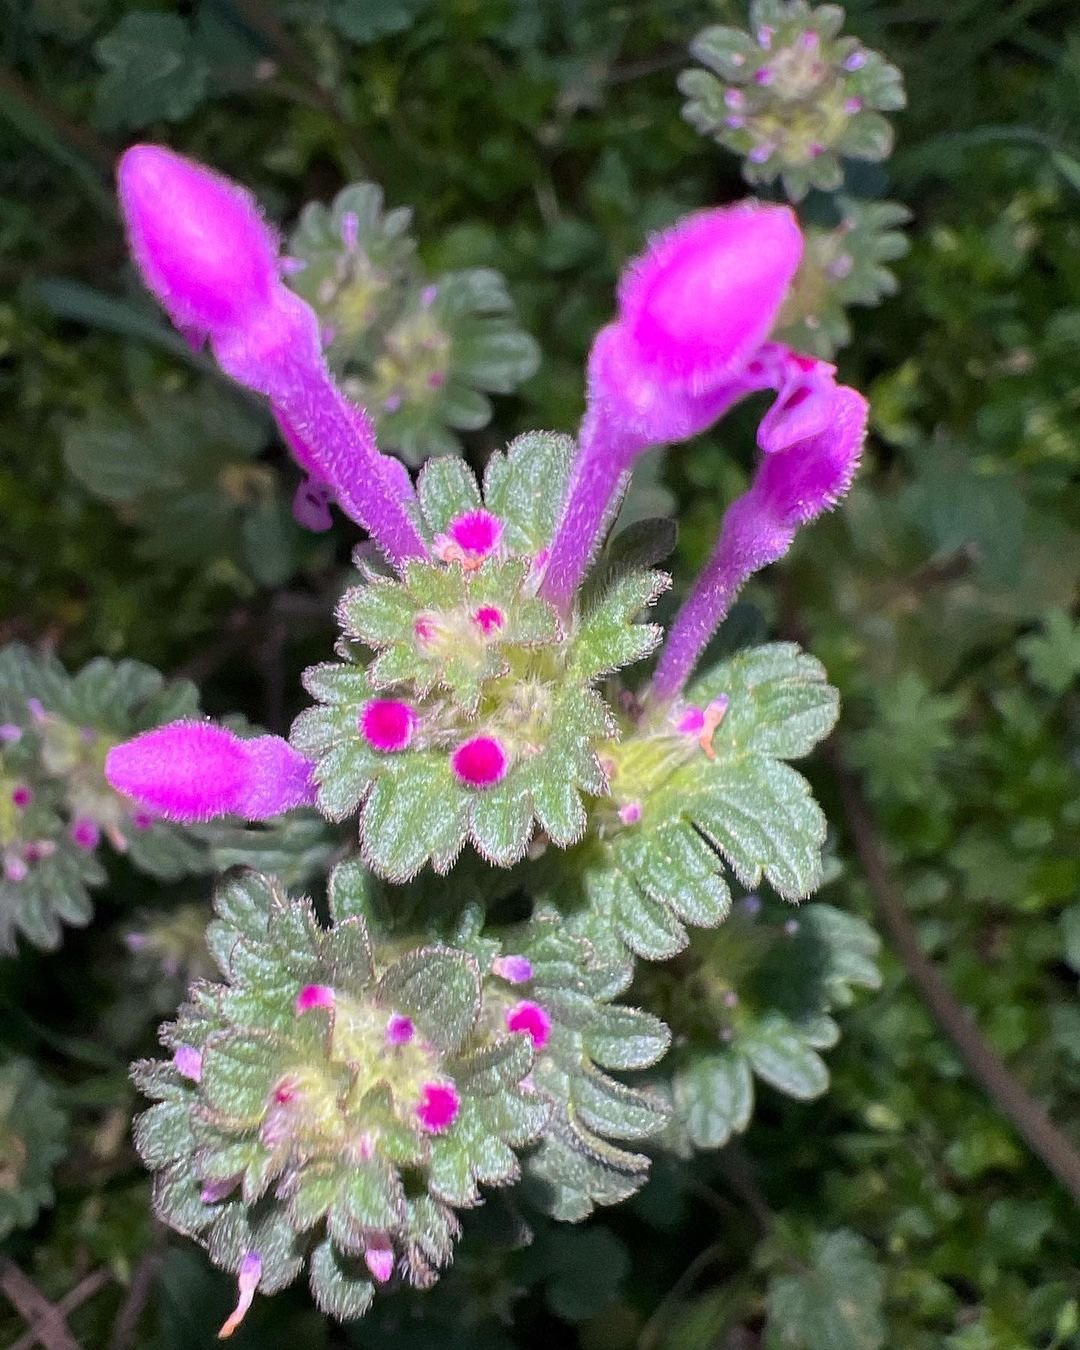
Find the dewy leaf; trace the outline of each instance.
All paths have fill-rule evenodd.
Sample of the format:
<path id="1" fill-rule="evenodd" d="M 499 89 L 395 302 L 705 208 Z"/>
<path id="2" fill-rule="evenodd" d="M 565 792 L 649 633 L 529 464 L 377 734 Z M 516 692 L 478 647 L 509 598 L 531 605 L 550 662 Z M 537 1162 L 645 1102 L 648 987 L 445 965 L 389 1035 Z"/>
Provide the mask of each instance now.
<path id="1" fill-rule="evenodd" d="M 274 880 L 247 872 L 230 877 L 220 891 L 207 941 L 226 980 L 216 985 L 200 981 L 163 1037 L 174 1058 L 135 1066 L 137 1082 L 156 1102 L 136 1125 L 136 1145 L 147 1167 L 156 1172 L 155 1205 L 164 1222 L 198 1239 L 216 1263 L 235 1272 L 251 1250 L 262 1256 L 261 1292 L 271 1292 L 293 1281 L 306 1263 L 318 1306 L 338 1317 L 359 1316 L 372 1300 L 371 1274 L 382 1283 L 396 1269 L 424 1287 L 449 1260 L 458 1224 L 449 1205 L 479 1204 L 481 1187 L 508 1184 L 520 1173 L 517 1152 L 538 1140 L 553 1104 L 527 1081 L 534 1062 L 534 1042 L 505 1026 L 505 984 L 494 976 L 482 984 L 477 957 L 446 945 L 411 948 L 373 938 L 362 915 L 357 864 L 352 861 L 330 880 L 334 923 L 323 929 L 306 899 L 292 900 Z"/>
<path id="2" fill-rule="evenodd" d="M 869 1243 L 856 1233 L 844 1229 L 813 1235 L 808 1262 L 797 1274 L 775 1274 L 770 1282 L 767 1299 L 768 1320 L 765 1345 L 769 1350 L 880 1350 L 886 1343 L 886 1331 L 882 1313 L 885 1286 L 884 1275 Z"/>

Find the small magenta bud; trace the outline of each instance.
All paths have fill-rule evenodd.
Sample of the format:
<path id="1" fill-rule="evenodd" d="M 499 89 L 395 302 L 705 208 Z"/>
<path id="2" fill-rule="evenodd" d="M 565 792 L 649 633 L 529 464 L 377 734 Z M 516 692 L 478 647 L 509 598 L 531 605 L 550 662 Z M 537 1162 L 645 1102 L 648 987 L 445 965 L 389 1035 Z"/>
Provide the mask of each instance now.
<path id="1" fill-rule="evenodd" d="M 22 739 L 22 730 L 17 724 L 10 723 L 0 723 L 0 743 L 15 743 Z"/>
<path id="2" fill-rule="evenodd" d="M 12 790 L 11 797 L 12 804 L 19 809 L 24 809 L 29 806 L 33 799 L 33 794 L 32 789 L 27 785 L 23 784 L 19 784 Z"/>
<path id="3" fill-rule="evenodd" d="M 302 988 L 295 999 L 295 1013 L 300 1015 L 314 1008 L 321 1008 L 332 1010 L 335 1006 L 335 994 L 333 989 L 328 985 L 311 984 Z"/>
<path id="4" fill-rule="evenodd" d="M 742 91 L 734 88 L 730 88 L 725 91 L 724 98 L 724 103 L 729 109 L 736 110 L 743 108 L 745 105 L 745 96 Z"/>
<path id="5" fill-rule="evenodd" d="M 762 87 L 766 87 L 772 84 L 774 79 L 774 72 L 772 68 L 768 66 L 764 66 L 754 73 L 754 79 L 755 83 Z"/>
<path id="6" fill-rule="evenodd" d="M 234 1310 L 218 1332 L 218 1339 L 227 1339 L 231 1337 L 242 1322 L 251 1306 L 262 1272 L 262 1260 L 259 1252 L 251 1251 L 243 1257 L 238 1276 L 238 1301 Z"/>
<path id="7" fill-rule="evenodd" d="M 477 610 L 473 615 L 473 619 L 485 635 L 498 631 L 504 626 L 504 617 L 502 611 L 492 606 L 486 606 Z"/>
<path id="8" fill-rule="evenodd" d="M 642 806 L 640 802 L 636 801 L 632 801 L 626 803 L 618 809 L 618 816 L 622 824 L 628 826 L 636 824 L 642 819 Z"/>
<path id="9" fill-rule="evenodd" d="M 506 1024 L 509 1031 L 526 1033 L 537 1050 L 543 1049 L 549 1041 L 551 1032 L 551 1020 L 546 1011 L 537 1003 L 527 1000 L 519 1002 L 506 1013 Z"/>
<path id="10" fill-rule="evenodd" d="M 178 326 L 212 334 L 245 322 L 249 315 L 269 303 L 277 282 L 277 244 L 273 231 L 266 225 L 252 194 L 210 170 L 160 146 L 137 145 L 124 152 L 118 167 L 119 196 L 132 252 L 148 284 Z"/>
<path id="11" fill-rule="evenodd" d="M 29 871 L 26 861 L 17 854 L 9 852 L 4 855 L 3 862 L 3 875 L 9 881 L 17 884 L 25 879 Z"/>
<path id="12" fill-rule="evenodd" d="M 79 849 L 89 852 L 97 848 L 100 841 L 100 830 L 96 822 L 88 818 L 83 817 L 74 819 L 69 828 L 69 833 L 72 840 Z"/>
<path id="13" fill-rule="evenodd" d="M 340 231 L 342 241 L 346 249 L 351 252 L 356 250 L 359 237 L 359 219 L 357 213 L 348 211 L 343 214 Z"/>
<path id="14" fill-rule="evenodd" d="M 174 1066 L 179 1074 L 197 1083 L 201 1080 L 202 1068 L 202 1055 L 196 1048 L 186 1045 L 178 1046 L 174 1053 L 173 1060 Z"/>
<path id="15" fill-rule="evenodd" d="M 864 105 L 862 99 L 858 97 L 851 97 L 846 99 L 843 106 L 844 110 L 848 115 L 853 116 L 862 111 Z"/>
<path id="16" fill-rule="evenodd" d="M 773 152 L 773 145 L 766 143 L 753 147 L 749 153 L 748 158 L 752 163 L 759 164 L 766 162 Z"/>
<path id="17" fill-rule="evenodd" d="M 240 1176 L 211 1180 L 204 1183 L 200 1192 L 200 1199 L 203 1204 L 214 1204 L 219 1202 L 230 1194 L 240 1182 Z"/>
<path id="18" fill-rule="evenodd" d="M 427 645 L 431 643 L 436 635 L 437 627 L 436 621 L 430 617 L 420 616 L 415 619 L 413 626 L 413 632 L 418 644 Z"/>
<path id="19" fill-rule="evenodd" d="M 460 1110 L 460 1099 L 456 1089 L 450 1084 L 433 1082 L 424 1084 L 421 1090 L 421 1098 L 416 1108 L 416 1114 L 422 1128 L 429 1133 L 441 1133 L 452 1125 Z"/>
<path id="20" fill-rule="evenodd" d="M 492 514 L 482 509 L 460 516 L 450 523 L 446 534 L 437 536 L 435 543 L 436 556 L 446 562 L 459 562 L 469 570 L 479 566 L 497 547 L 503 531 L 502 522 Z"/>
<path id="21" fill-rule="evenodd" d="M 415 1037 L 415 1028 L 411 1019 L 406 1016 L 394 1013 L 390 1017 L 387 1023 L 385 1036 L 387 1045 L 394 1047 L 410 1043 Z"/>
<path id="22" fill-rule="evenodd" d="M 867 57 L 865 52 L 861 50 L 855 50 L 845 58 L 842 64 L 844 69 L 850 72 L 855 72 L 863 68 L 867 62 Z"/>
<path id="23" fill-rule="evenodd" d="M 531 961 L 522 955 L 506 955 L 496 958 L 492 963 L 491 969 L 493 974 L 511 984 L 515 985 L 529 982 L 533 977 L 533 967 Z"/>
<path id="24" fill-rule="evenodd" d="M 442 371 L 432 371 L 427 378 L 427 384 L 430 389 L 437 390 L 441 388 L 445 385 L 447 377 L 446 373 Z"/>
<path id="25" fill-rule="evenodd" d="M 372 1276 L 378 1283 L 385 1283 L 392 1277 L 395 1261 L 393 1248 L 385 1233 L 369 1239 L 364 1250 L 364 1262 Z"/>
<path id="26" fill-rule="evenodd" d="M 150 829 L 154 823 L 154 817 L 148 812 L 139 810 L 135 812 L 132 817 L 132 825 L 136 830 L 143 831 Z"/>
<path id="27" fill-rule="evenodd" d="M 757 31 L 757 38 L 758 44 L 763 48 L 768 50 L 771 46 L 772 41 L 776 29 L 768 25 L 761 25 Z"/>
<path id="28" fill-rule="evenodd" d="M 462 744 L 453 754 L 451 760 L 452 771 L 461 783 L 467 786 L 479 789 L 490 787 L 498 783 L 505 777 L 508 767 L 508 757 L 500 741 L 493 737 L 478 736 Z"/>
<path id="29" fill-rule="evenodd" d="M 438 295 L 438 287 L 434 284 L 429 284 L 424 287 L 420 294 L 420 302 L 422 307 L 426 309 L 431 307 Z"/>
<path id="30" fill-rule="evenodd" d="M 44 838 L 28 841 L 23 850 L 23 855 L 26 861 L 30 863 L 36 862 L 52 856 L 56 851 L 57 846 L 55 840 Z"/>
<path id="31" fill-rule="evenodd" d="M 359 722 L 361 734 L 373 748 L 386 753 L 402 751 L 408 747 L 419 720 L 416 711 L 408 704 L 400 700 L 376 699 L 367 703 L 362 710 Z"/>
<path id="32" fill-rule="evenodd" d="M 32 717 L 37 722 L 44 722 L 47 718 L 47 713 L 41 700 L 36 697 L 31 697 L 26 702 L 26 706 Z"/>

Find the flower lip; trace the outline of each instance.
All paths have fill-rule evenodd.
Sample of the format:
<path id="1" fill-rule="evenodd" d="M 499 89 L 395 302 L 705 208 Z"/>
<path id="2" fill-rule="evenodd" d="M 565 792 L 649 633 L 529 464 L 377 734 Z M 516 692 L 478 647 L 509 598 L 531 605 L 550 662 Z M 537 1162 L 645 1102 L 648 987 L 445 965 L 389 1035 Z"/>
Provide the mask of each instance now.
<path id="1" fill-rule="evenodd" d="M 429 1133 L 440 1133 L 449 1128 L 457 1117 L 460 1107 L 460 1099 L 456 1090 L 451 1084 L 431 1082 L 424 1084 L 421 1090 L 421 1098 L 416 1108 L 416 1114 L 422 1128 Z"/>
<path id="2" fill-rule="evenodd" d="M 543 1050 L 551 1036 L 551 1019 L 547 1012 L 537 1003 L 530 1000 L 523 1000 L 507 1011 L 506 1024 L 509 1031 L 528 1034 L 536 1050 Z"/>

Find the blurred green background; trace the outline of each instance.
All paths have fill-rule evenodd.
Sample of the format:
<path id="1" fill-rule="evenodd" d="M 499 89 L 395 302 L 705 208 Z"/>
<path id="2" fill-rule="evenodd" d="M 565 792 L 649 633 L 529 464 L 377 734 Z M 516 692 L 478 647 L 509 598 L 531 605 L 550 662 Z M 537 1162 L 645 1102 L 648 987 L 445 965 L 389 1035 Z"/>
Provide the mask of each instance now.
<path id="1" fill-rule="evenodd" d="M 74 666 L 95 655 L 132 656 L 200 680 L 209 712 L 239 709 L 280 731 L 296 708 L 299 670 L 325 650 L 351 535 L 301 536 L 276 484 L 295 481 L 269 427 L 248 413 L 239 432 L 214 403 L 238 404 L 168 329 L 128 268 L 110 183 L 116 153 L 136 139 L 158 139 L 243 179 L 290 230 L 302 206 L 364 179 L 381 184 L 387 208 L 410 206 L 424 269 L 497 268 L 541 354 L 538 370 L 462 443 L 473 462 L 529 426 L 571 430 L 582 410 L 582 365 L 593 333 L 610 314 L 616 273 L 650 231 L 690 208 L 743 196 L 738 162 L 685 124 L 675 83 L 694 33 L 710 22 L 742 22 L 735 0 L 218 0 L 155 6 L 141 0 L 0 0 L 0 640 L 40 644 Z M 895 297 L 854 311 L 840 373 L 872 399 L 872 442 L 852 498 L 745 595 L 723 640 L 794 631 L 825 662 L 845 701 L 838 749 L 857 777 L 856 815 L 885 856 L 921 946 L 1015 1078 L 1080 1146 L 1080 623 L 1080 12 L 1067 0 L 852 0 L 847 27 L 903 69 L 909 95 L 892 161 L 851 173 L 848 191 L 902 202 L 913 213 Z M 327 1326 L 298 1292 L 257 1304 L 237 1346 L 528 1347 L 564 1343 L 592 1350 L 874 1350 L 1013 1350 L 1080 1346 L 1080 1224 L 1074 1203 L 964 1067 L 887 941 L 884 988 L 844 1012 L 828 1096 L 804 1105 L 767 1095 L 740 1145 L 685 1163 L 663 1162 L 639 1197 L 579 1228 L 541 1227 L 531 1248 L 511 1251 L 514 1214 L 494 1203 L 471 1218 L 457 1263 L 432 1293 L 390 1297 L 355 1328 Z M 5 1255 L 54 1304 L 79 1293 L 66 1322 L 78 1345 L 167 1349 L 211 1344 L 231 1291 L 193 1246 L 157 1234 L 127 1128 L 136 1103 L 125 1069 L 170 1005 L 160 990 L 135 988 L 121 939 L 136 910 L 204 900 L 200 884 L 156 890 L 116 863 L 92 929 L 0 965 L 0 1042 L 47 1069 L 72 1120 L 50 1210 L 2 1244 Z M 752 461 L 754 406 L 699 441 L 670 452 L 641 492 L 681 518 L 676 574 L 685 585 Z M 852 834 L 851 776 L 823 758 L 810 769 L 835 831 L 825 901 L 872 918 L 878 914 Z M 0 1344 L 30 1346 L 7 1264 L 0 1269 Z M 143 1320 L 129 1327 L 133 1273 Z"/>

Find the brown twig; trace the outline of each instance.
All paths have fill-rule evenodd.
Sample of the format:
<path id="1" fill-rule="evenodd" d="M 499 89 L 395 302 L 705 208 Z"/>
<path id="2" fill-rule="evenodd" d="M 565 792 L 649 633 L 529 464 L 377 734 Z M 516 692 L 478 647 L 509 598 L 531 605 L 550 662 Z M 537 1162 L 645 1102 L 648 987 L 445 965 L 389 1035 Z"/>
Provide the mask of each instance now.
<path id="1" fill-rule="evenodd" d="M 109 1340 L 109 1350 L 127 1350 L 135 1344 L 140 1320 L 152 1293 L 165 1256 L 167 1241 L 167 1233 L 163 1226 L 157 1225 L 152 1245 L 144 1254 L 135 1268 L 126 1295 L 114 1321 Z"/>
<path id="2" fill-rule="evenodd" d="M 1035 1153 L 1080 1206 L 1080 1154 L 1050 1118 L 1044 1108 L 1022 1087 L 979 1031 L 969 1012 L 960 1004 L 934 964 L 926 957 L 902 896 L 890 872 L 883 846 L 858 775 L 845 764 L 840 750 L 834 743 L 828 754 L 838 782 L 852 839 L 880 920 L 917 991 L 938 1024 L 953 1043 L 968 1070 Z"/>
<path id="3" fill-rule="evenodd" d="M 90 1299 L 112 1280 L 111 1274 L 106 1268 L 100 1268 L 86 1276 L 53 1307 L 51 1315 L 53 1325 L 58 1319 L 61 1325 L 68 1315 Z M 43 1332 L 47 1330 L 47 1320 L 33 1326 L 22 1336 L 10 1346 L 7 1350 L 29 1350 L 43 1340 Z"/>
<path id="4" fill-rule="evenodd" d="M 43 1295 L 25 1273 L 10 1258 L 0 1257 L 0 1290 L 31 1328 L 35 1339 L 48 1350 L 81 1350 L 66 1324 L 64 1314 Z"/>

